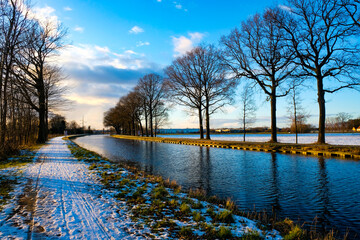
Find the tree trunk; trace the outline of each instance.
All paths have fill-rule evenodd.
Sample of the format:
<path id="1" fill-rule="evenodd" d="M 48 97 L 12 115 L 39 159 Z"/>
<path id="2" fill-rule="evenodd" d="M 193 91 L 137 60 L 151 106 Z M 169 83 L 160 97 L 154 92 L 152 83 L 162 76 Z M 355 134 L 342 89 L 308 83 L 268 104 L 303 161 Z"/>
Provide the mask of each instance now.
<path id="1" fill-rule="evenodd" d="M 150 136 L 149 135 L 148 128 L 148 114 L 146 104 L 146 102 L 144 102 L 144 107 L 145 105 L 144 109 L 145 119 L 145 129 L 146 137 Z"/>
<path id="2" fill-rule="evenodd" d="M 294 112 L 294 118 L 295 130 L 296 144 L 298 144 L 298 128 L 297 113 L 296 98 L 296 91 L 294 86 L 293 91 L 293 96 Z"/>
<path id="3" fill-rule="evenodd" d="M 45 108 L 44 104 L 40 103 L 39 112 L 38 111 L 39 117 L 39 123 L 38 136 L 37 143 L 45 143 L 46 141 L 46 136 L 45 129 L 46 125 L 45 120 Z M 40 101 L 40 98 L 39 99 Z"/>
<path id="4" fill-rule="evenodd" d="M 149 118 L 150 122 L 150 127 L 149 125 L 150 129 L 150 136 L 152 137 L 154 136 L 153 129 L 153 109 L 151 108 L 149 108 L 149 116 L 150 120 Z"/>
<path id="5" fill-rule="evenodd" d="M 318 95 L 319 113 L 319 123 L 318 142 L 320 144 L 325 144 L 325 120 L 326 116 L 325 105 L 325 93 L 323 87 L 323 79 L 320 77 L 317 78 Z"/>
<path id="6" fill-rule="evenodd" d="M 270 142 L 274 142 L 275 143 L 277 142 L 277 138 L 276 115 L 276 93 L 274 89 L 271 96 L 270 95 L 271 107 L 271 138 Z"/>
<path id="7" fill-rule="evenodd" d="M 204 139 L 203 123 L 202 115 L 202 111 L 201 107 L 198 108 L 199 114 L 199 125 L 200 135 L 200 139 Z"/>
<path id="8" fill-rule="evenodd" d="M 141 134 L 141 136 L 144 136 L 144 132 L 143 127 L 140 119 L 139 122 Z"/>
<path id="9" fill-rule="evenodd" d="M 245 116 L 246 118 L 245 114 L 245 110 L 243 116 L 243 140 L 245 143 L 246 139 L 246 129 L 245 131 L 246 125 L 246 121 Z"/>
<path id="10" fill-rule="evenodd" d="M 206 139 L 208 140 L 212 139 L 210 137 L 210 118 L 209 109 L 208 102 L 207 100 L 207 105 L 205 111 L 206 109 Z"/>
<path id="11" fill-rule="evenodd" d="M 243 140 L 245 143 L 246 139 L 246 102 L 244 99 L 243 104 Z"/>

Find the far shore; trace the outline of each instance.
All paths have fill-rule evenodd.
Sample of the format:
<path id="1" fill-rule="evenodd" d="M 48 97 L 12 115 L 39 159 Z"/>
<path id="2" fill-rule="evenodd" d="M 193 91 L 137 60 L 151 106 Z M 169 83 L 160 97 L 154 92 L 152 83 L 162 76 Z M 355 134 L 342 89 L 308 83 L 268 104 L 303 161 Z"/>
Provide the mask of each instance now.
<path id="1" fill-rule="evenodd" d="M 207 140 L 191 138 L 179 138 L 147 137 L 124 135 L 110 135 L 113 137 L 121 139 L 139 140 L 175 144 L 179 144 L 199 146 L 205 147 L 226 148 L 245 150 L 269 152 L 276 152 L 288 154 L 297 154 L 317 156 L 328 157 L 334 157 L 354 159 L 360 159 L 360 146 L 346 145 L 317 144 L 316 143 L 306 144 L 282 143 L 260 142 L 249 142 L 221 140 Z"/>

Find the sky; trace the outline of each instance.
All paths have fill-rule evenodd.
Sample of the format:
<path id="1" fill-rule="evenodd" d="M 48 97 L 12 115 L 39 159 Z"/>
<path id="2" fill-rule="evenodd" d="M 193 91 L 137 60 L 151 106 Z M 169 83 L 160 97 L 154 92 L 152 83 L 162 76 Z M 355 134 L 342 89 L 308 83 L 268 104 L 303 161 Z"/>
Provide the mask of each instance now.
<path id="1" fill-rule="evenodd" d="M 148 73 L 156 73 L 163 74 L 163 69 L 170 64 L 177 57 L 182 55 L 200 43 L 209 43 L 218 45 L 221 36 L 229 34 L 232 29 L 240 26 L 242 22 L 254 14 L 262 12 L 266 7 L 280 5 L 283 1 L 255 0 L 199 0 L 195 1 L 185 0 L 103 0 L 99 1 L 79 0 L 37 0 L 33 4 L 33 11 L 40 17 L 60 24 L 68 31 L 65 40 L 66 45 L 60 52 L 56 60 L 61 65 L 63 72 L 66 77 L 65 83 L 69 90 L 65 96 L 72 102 L 66 111 L 58 112 L 66 117 L 67 121 L 76 120 L 80 125 L 84 119 L 84 125 L 99 129 L 103 128 L 103 115 L 105 111 L 114 106 L 121 96 L 126 95 L 136 85 L 139 78 Z M 358 105 L 360 98 L 360 93 L 353 90 L 344 91 L 326 96 L 327 116 L 334 116 L 340 112 L 350 113 L 353 117 L 360 117 L 360 109 Z M 218 128 L 239 127 L 240 105 L 237 100 L 233 105 L 227 107 L 212 116 L 211 123 L 211 128 Z M 169 117 L 169 123 L 163 128 L 193 128 L 198 126 L 197 118 L 180 106 L 170 108 Z M 318 112 L 316 91 L 314 81 L 310 81 L 302 91 L 303 107 L 310 116 L 309 123 L 317 125 Z M 270 104 L 259 89 L 255 97 L 258 109 L 254 126 L 270 126 Z M 289 124 L 288 101 L 286 97 L 278 100 L 277 114 L 279 127 L 287 127 Z M 240 84 L 237 94 L 242 92 Z"/>

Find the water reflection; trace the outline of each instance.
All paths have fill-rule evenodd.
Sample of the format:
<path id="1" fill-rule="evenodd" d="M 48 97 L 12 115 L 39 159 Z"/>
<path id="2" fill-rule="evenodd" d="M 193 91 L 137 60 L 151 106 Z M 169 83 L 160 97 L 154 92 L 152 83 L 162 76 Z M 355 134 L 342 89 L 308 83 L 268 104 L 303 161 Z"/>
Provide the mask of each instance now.
<path id="1" fill-rule="evenodd" d="M 360 162 L 348 160 L 316 158 L 297 155 L 287 155 L 276 153 L 268 153 L 192 146 L 117 139 L 101 136 L 92 136 L 79 138 L 75 141 L 82 146 L 97 152 L 114 161 L 126 161 L 137 165 L 148 173 L 158 175 L 175 180 L 186 189 L 193 188 L 202 188 L 210 195 L 217 195 L 224 198 L 231 197 L 240 208 L 272 211 L 272 208 L 281 218 L 288 217 L 301 222 L 306 221 L 308 225 L 323 230 L 327 228 L 337 228 L 344 234 L 349 227 L 350 232 L 360 234 L 360 184 L 358 180 L 360 175 Z M 315 217 L 317 217 L 317 222 L 313 224 Z"/>
<path id="2" fill-rule="evenodd" d="M 318 209 L 317 211 L 318 213 L 315 220 L 316 222 L 316 227 L 321 231 L 325 231 L 327 226 L 331 225 L 329 219 L 331 219 L 331 211 L 329 211 L 329 185 L 328 175 L 326 167 L 326 162 L 324 158 L 319 158 L 318 162 L 319 168 L 319 170 L 317 176 L 317 181 L 318 185 L 317 189 Z"/>
<path id="3" fill-rule="evenodd" d="M 275 212 L 279 212 L 281 210 L 279 198 L 280 193 L 278 179 L 278 173 L 277 154 L 275 153 L 271 153 L 271 166 L 270 170 L 272 178 L 271 180 L 271 184 L 270 197 L 271 195 L 273 199 L 270 200 L 272 205 L 272 207 Z"/>

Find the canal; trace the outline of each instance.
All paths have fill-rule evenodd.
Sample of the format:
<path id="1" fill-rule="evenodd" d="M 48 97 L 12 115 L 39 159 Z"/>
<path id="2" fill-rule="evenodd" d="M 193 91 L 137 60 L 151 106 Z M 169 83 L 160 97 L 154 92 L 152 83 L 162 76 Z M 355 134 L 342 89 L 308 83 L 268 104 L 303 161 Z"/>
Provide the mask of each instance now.
<path id="1" fill-rule="evenodd" d="M 360 236 L 360 162 L 351 160 L 331 159 L 275 153 L 255 152 L 229 149 L 201 147 L 195 146 L 117 139 L 102 135 L 79 137 L 74 142 L 85 148 L 96 152 L 114 161 L 122 161 L 134 164 L 146 172 L 175 180 L 185 189 L 194 188 L 202 188 L 210 195 L 216 195 L 223 198 L 231 197 L 242 210 L 275 210 L 278 216 L 284 217 L 314 225 L 315 218 L 317 228 L 321 230 L 333 228 L 343 234 L 348 230 L 352 236 Z"/>

